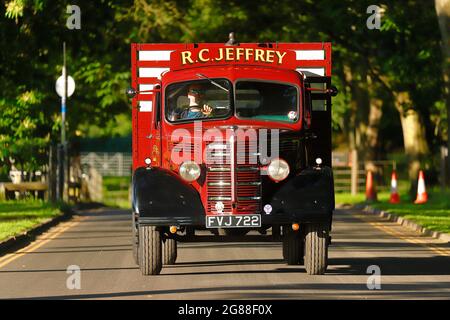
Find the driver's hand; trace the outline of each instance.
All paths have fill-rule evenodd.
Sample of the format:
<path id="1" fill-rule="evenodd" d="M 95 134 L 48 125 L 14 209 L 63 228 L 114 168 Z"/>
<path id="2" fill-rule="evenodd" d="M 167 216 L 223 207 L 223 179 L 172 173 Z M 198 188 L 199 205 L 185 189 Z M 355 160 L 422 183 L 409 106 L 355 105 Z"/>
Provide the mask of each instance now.
<path id="1" fill-rule="evenodd" d="M 202 108 L 202 113 L 205 115 L 209 116 L 211 113 L 213 109 L 212 107 L 206 104 L 204 104 Z"/>

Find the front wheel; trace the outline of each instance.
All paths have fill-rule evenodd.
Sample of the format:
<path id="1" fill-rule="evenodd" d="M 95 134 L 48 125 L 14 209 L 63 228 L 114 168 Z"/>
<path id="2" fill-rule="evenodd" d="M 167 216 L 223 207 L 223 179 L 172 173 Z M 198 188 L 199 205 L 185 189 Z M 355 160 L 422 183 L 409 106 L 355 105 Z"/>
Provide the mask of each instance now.
<path id="1" fill-rule="evenodd" d="M 177 257 L 177 241 L 173 239 L 166 239 L 163 245 L 163 264 L 166 265 L 171 265 L 175 264 Z"/>
<path id="2" fill-rule="evenodd" d="M 139 256 L 138 251 L 139 241 L 138 230 L 138 226 L 136 222 L 136 215 L 133 211 L 132 216 L 132 250 L 133 258 L 136 264 L 139 265 Z"/>
<path id="3" fill-rule="evenodd" d="M 307 273 L 311 275 L 319 275 L 324 274 L 327 268 L 328 264 L 328 247 L 329 229 L 328 224 L 311 224 L 306 226 L 305 247 L 305 268 Z"/>
<path id="4" fill-rule="evenodd" d="M 162 245 L 161 232 L 157 230 L 155 226 L 139 226 L 139 250 L 138 254 L 140 261 L 140 268 L 143 275 L 156 275 L 160 273 L 162 268 Z"/>
<path id="5" fill-rule="evenodd" d="M 278 241 L 280 240 L 281 236 L 281 227 L 277 225 L 273 225 L 272 228 L 272 236 L 273 240 Z"/>
<path id="6" fill-rule="evenodd" d="M 297 265 L 301 263 L 302 257 L 302 251 L 303 241 L 299 231 L 293 231 L 291 228 L 287 227 L 283 229 L 283 257 L 288 265 Z"/>

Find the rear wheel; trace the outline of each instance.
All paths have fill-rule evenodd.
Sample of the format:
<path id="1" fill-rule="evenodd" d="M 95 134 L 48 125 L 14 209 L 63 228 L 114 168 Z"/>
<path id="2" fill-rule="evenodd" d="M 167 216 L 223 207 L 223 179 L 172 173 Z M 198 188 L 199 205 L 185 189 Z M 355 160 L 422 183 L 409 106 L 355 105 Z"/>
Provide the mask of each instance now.
<path id="1" fill-rule="evenodd" d="M 272 228 L 272 238 L 277 241 L 278 240 L 279 242 L 281 234 L 280 229 L 281 227 L 277 225 L 273 225 Z"/>
<path id="2" fill-rule="evenodd" d="M 282 246 L 283 260 L 287 261 L 288 254 L 287 251 L 288 253 L 287 245 L 287 241 L 284 241 L 283 239 Z"/>
<path id="3" fill-rule="evenodd" d="M 159 274 L 162 268 L 162 245 L 161 232 L 157 230 L 155 226 L 139 226 L 139 251 L 138 253 L 140 261 L 140 268 L 143 275 L 155 275 Z"/>
<path id="4" fill-rule="evenodd" d="M 294 231 L 290 228 L 284 228 L 283 231 L 284 232 L 283 237 L 283 256 L 288 265 L 297 265 L 301 262 L 302 256 L 302 248 L 303 242 L 299 231 Z"/>
<path id="5" fill-rule="evenodd" d="M 306 226 L 305 247 L 305 268 L 307 273 L 311 275 L 317 275 L 324 274 L 326 270 L 328 263 L 328 249 L 329 229 L 328 224 L 311 224 Z"/>
<path id="6" fill-rule="evenodd" d="M 175 264 L 177 257 L 177 241 L 173 239 L 166 239 L 163 245 L 163 264 L 166 265 L 171 265 Z"/>
<path id="7" fill-rule="evenodd" d="M 138 227 L 136 221 L 136 215 L 133 211 L 132 216 L 132 248 L 133 258 L 136 264 L 139 265 L 139 259 L 138 250 L 139 242 Z"/>

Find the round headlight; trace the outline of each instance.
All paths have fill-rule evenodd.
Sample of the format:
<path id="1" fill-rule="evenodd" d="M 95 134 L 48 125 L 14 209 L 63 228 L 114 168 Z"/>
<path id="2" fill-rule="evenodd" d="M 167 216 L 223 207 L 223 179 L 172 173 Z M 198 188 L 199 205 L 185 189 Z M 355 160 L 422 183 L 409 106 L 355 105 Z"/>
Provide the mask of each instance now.
<path id="1" fill-rule="evenodd" d="M 267 169 L 267 173 L 269 177 L 276 181 L 281 181 L 285 179 L 289 174 L 290 171 L 288 163 L 284 160 L 280 159 L 275 159 L 273 160 L 272 160 Z"/>
<path id="2" fill-rule="evenodd" d="M 183 163 L 182 164 L 179 169 L 180 176 L 185 180 L 189 182 L 195 181 L 196 180 L 200 177 L 201 171 L 200 166 L 196 163 L 192 161 L 187 161 Z"/>

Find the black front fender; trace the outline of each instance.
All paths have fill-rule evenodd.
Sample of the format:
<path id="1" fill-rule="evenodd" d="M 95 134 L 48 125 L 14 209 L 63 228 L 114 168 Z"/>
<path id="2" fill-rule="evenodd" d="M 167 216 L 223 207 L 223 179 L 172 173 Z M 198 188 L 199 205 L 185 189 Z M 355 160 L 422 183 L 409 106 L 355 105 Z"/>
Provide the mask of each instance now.
<path id="1" fill-rule="evenodd" d="M 141 168 L 135 170 L 132 180 L 133 188 L 133 193 L 132 202 L 133 210 L 138 216 L 140 224 L 161 225 L 190 225 L 204 223 L 205 213 L 199 194 L 196 189 L 184 181 L 176 174 L 167 169 L 159 168 Z"/>
<path id="2" fill-rule="evenodd" d="M 334 199 L 334 191 L 333 176 L 331 168 L 327 167 L 309 168 L 303 170 L 297 175 L 291 178 L 282 185 L 272 196 L 270 202 L 272 206 L 272 218 L 276 220 L 281 219 L 281 220 L 288 219 L 299 222 L 331 221 L 331 216 L 335 206 Z"/>

